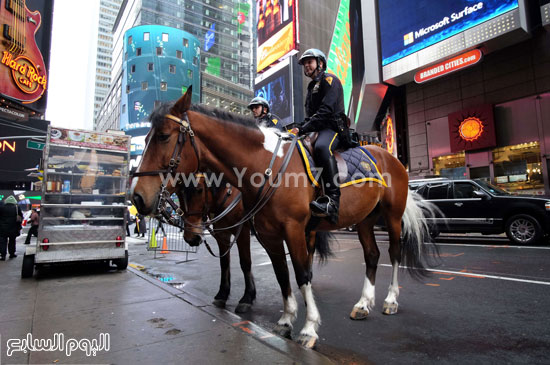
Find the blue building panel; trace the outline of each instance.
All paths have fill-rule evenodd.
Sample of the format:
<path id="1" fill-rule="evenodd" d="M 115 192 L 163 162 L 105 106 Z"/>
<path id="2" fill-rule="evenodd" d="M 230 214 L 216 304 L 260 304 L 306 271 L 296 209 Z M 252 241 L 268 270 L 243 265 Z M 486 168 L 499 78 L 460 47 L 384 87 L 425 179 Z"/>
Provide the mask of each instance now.
<path id="1" fill-rule="evenodd" d="M 142 142 L 150 126 L 148 119 L 156 103 L 176 100 L 186 91 L 189 86 L 193 85 L 192 103 L 199 103 L 201 94 L 200 71 L 200 43 L 196 37 L 189 33 L 175 28 L 156 25 L 143 25 L 129 29 L 124 35 L 124 45 L 125 59 L 123 63 L 123 73 L 121 87 L 121 111 L 120 128 L 133 136 L 132 155 L 140 155 L 144 147 Z"/>

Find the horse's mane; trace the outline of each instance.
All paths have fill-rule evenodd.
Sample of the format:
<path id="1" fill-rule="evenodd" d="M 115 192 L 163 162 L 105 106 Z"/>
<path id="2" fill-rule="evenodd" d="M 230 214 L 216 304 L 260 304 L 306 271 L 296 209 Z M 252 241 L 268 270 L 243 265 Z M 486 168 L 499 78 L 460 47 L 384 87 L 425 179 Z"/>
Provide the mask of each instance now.
<path id="1" fill-rule="evenodd" d="M 251 129 L 260 130 L 253 118 L 239 114 L 229 112 L 223 109 L 210 107 L 200 104 L 194 104 L 190 106 L 190 111 L 198 112 L 207 116 L 213 117 L 222 121 L 232 123 Z M 159 127 L 163 124 L 165 115 L 170 113 L 170 112 L 176 101 L 169 101 L 171 102 L 166 102 L 155 108 L 149 118 L 149 119 L 152 124 L 153 128 Z"/>

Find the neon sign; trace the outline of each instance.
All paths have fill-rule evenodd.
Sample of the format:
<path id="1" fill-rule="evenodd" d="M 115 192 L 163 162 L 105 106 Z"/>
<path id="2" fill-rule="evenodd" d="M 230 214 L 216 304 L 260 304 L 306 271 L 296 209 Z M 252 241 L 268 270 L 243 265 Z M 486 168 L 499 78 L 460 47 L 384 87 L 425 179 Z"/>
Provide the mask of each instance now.
<path id="1" fill-rule="evenodd" d="M 461 138 L 467 141 L 474 141 L 478 139 L 482 135 L 484 130 L 483 126 L 483 122 L 478 118 L 474 117 L 470 117 L 463 120 L 459 126 L 458 130 Z"/>
<path id="2" fill-rule="evenodd" d="M 386 148 L 389 153 L 392 154 L 394 153 L 395 140 L 394 137 L 394 131 L 392 118 L 389 115 L 386 120 L 386 137 L 385 142 L 386 140 Z"/>
<path id="3" fill-rule="evenodd" d="M 0 141 L 0 154 L 5 152 L 8 150 L 12 150 L 10 151 L 15 152 L 16 148 L 16 141 L 13 141 L 13 143 L 11 145 L 8 141 L 4 140 L 5 141 Z"/>
<path id="4" fill-rule="evenodd" d="M 46 75 L 40 75 L 40 72 L 37 67 L 31 59 L 25 56 L 19 56 L 15 58 L 13 54 L 4 50 L 1 63 L 10 69 L 13 80 L 18 88 L 26 94 L 32 94 L 38 91 L 41 86 L 42 90 L 39 94 L 41 96 L 46 89 L 47 85 L 47 80 Z"/>

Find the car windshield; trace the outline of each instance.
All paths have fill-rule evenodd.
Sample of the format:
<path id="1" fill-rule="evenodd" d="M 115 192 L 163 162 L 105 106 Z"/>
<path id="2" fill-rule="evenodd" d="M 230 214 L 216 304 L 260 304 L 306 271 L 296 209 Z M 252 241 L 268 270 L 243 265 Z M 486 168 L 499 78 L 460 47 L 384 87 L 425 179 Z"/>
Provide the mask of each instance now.
<path id="1" fill-rule="evenodd" d="M 491 194 L 499 196 L 506 195 L 510 195 L 510 193 L 483 180 L 480 180 L 476 179 L 475 181 L 486 190 L 490 192 Z"/>

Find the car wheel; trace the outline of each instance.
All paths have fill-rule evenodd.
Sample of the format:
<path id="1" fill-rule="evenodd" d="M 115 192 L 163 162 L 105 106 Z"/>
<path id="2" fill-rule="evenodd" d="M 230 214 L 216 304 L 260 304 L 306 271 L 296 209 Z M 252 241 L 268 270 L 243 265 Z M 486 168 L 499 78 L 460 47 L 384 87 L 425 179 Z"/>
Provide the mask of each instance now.
<path id="1" fill-rule="evenodd" d="M 116 266 L 118 271 L 119 270 L 126 270 L 126 269 L 128 265 L 128 250 L 126 250 L 125 253 L 125 257 L 121 259 L 120 259 L 113 260 L 113 262 Z"/>
<path id="2" fill-rule="evenodd" d="M 538 221 L 532 216 L 525 214 L 520 214 L 511 217 L 506 224 L 506 233 L 509 239 L 516 244 L 523 245 L 534 244 L 538 242 L 542 235 L 542 228 Z"/>
<path id="3" fill-rule="evenodd" d="M 34 255 L 24 255 L 21 276 L 23 278 L 30 278 L 32 277 L 34 273 L 35 257 Z"/>

